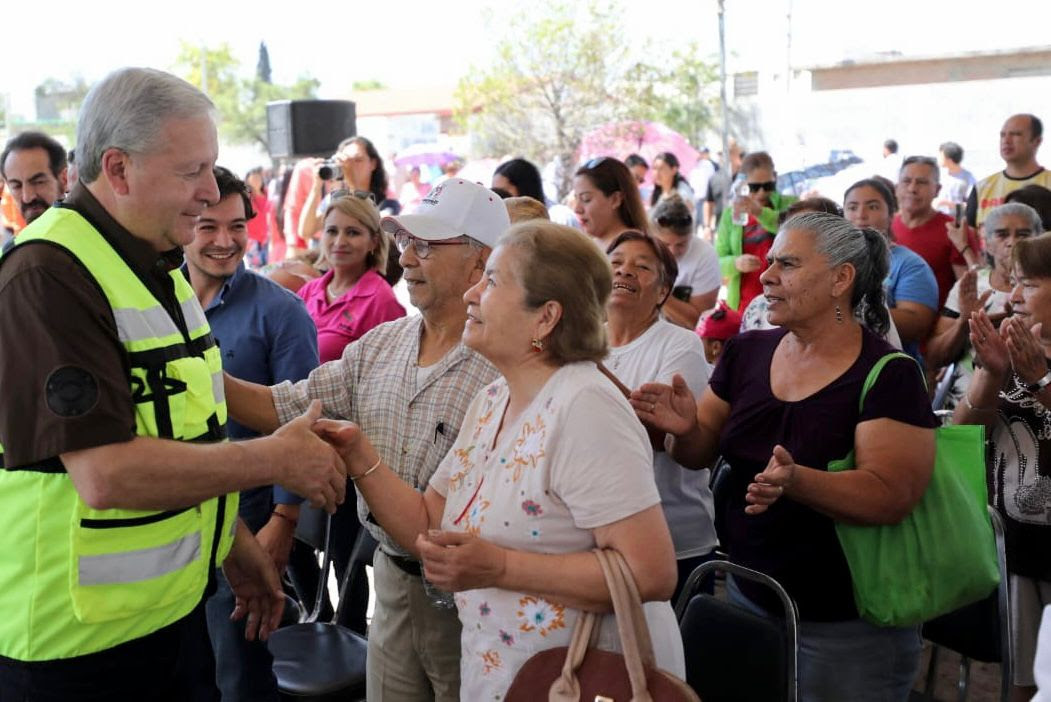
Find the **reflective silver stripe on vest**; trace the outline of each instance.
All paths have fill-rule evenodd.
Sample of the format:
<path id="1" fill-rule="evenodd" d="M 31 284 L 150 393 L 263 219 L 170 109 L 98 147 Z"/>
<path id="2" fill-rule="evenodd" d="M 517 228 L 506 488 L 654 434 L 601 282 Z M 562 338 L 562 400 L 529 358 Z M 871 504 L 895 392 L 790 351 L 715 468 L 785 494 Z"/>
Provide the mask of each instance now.
<path id="1" fill-rule="evenodd" d="M 221 404 L 225 402 L 224 379 L 222 370 L 211 375 L 213 394 L 213 398 L 216 404 Z"/>
<path id="2" fill-rule="evenodd" d="M 132 583 L 162 576 L 185 567 L 201 556 L 201 534 L 197 532 L 162 546 L 119 553 L 90 556 L 80 556 L 79 561 L 79 581 L 82 586 Z"/>
<path id="3" fill-rule="evenodd" d="M 143 310 L 128 308 L 112 309 L 117 326 L 120 340 L 125 343 L 157 339 L 180 333 L 163 306 L 157 305 Z"/>
<path id="4" fill-rule="evenodd" d="M 188 330 L 192 331 L 204 326 L 207 321 L 204 313 L 196 297 L 192 296 L 180 303 L 181 310 Z"/>

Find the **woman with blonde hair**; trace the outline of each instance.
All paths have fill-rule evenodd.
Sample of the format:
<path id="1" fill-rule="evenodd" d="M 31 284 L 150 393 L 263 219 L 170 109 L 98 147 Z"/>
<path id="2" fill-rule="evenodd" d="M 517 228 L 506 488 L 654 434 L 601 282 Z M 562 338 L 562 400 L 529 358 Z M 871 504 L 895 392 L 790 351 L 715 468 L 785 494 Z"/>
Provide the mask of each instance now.
<path id="1" fill-rule="evenodd" d="M 389 284 L 382 278 L 388 258 L 389 240 L 380 229 L 380 214 L 371 200 L 345 191 L 336 191 L 326 210 L 323 220 L 321 252 L 329 267 L 325 274 L 301 287 L 297 293 L 305 300 L 308 311 L 317 325 L 319 350 L 321 363 L 339 358 L 345 346 L 378 324 L 405 316 L 405 310 L 397 301 Z"/>
<path id="2" fill-rule="evenodd" d="M 648 436 L 619 389 L 595 366 L 608 352 L 604 307 L 613 287 L 609 262 L 587 237 L 570 228 L 537 219 L 513 225 L 494 248 L 479 282 L 465 294 L 468 315 L 462 341 L 498 368 L 502 376 L 479 393 L 469 407 L 455 443 L 422 493 L 399 479 L 356 425 L 320 419 L 316 428 L 337 446 L 359 491 L 377 522 L 424 564 L 424 576 L 436 586 L 453 593 L 461 622 L 461 699 L 500 700 L 524 662 L 540 650 L 566 645 L 580 611 L 610 612 L 611 601 L 594 547 L 618 549 L 629 565 L 643 599 L 660 666 L 678 675 L 684 669 L 681 642 L 668 600 L 676 581 L 674 551 L 653 474 Z M 598 640 L 599 648 L 617 648 L 617 637 L 611 616 L 604 618 Z"/>

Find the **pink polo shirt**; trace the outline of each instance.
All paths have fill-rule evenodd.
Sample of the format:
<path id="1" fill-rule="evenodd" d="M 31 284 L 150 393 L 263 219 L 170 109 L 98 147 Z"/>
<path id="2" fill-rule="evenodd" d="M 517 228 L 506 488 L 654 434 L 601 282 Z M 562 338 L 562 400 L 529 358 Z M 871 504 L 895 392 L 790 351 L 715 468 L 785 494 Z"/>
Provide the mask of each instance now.
<path id="1" fill-rule="evenodd" d="M 297 294 L 304 299 L 307 310 L 317 327 L 320 363 L 340 358 L 346 346 L 379 324 L 406 316 L 405 310 L 398 302 L 390 285 L 375 271 L 367 271 L 350 290 L 329 304 L 325 292 L 334 275 L 331 269 L 321 277 L 309 282 L 299 289 Z"/>

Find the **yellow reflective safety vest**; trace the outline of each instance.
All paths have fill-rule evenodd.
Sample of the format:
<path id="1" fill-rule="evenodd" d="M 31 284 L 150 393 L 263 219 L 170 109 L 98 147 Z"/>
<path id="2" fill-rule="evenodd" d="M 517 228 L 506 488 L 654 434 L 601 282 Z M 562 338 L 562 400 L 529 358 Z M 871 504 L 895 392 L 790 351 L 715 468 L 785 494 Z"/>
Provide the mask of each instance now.
<path id="1" fill-rule="evenodd" d="M 201 600 L 210 575 L 229 553 L 237 518 L 238 495 L 233 493 L 181 509 L 154 511 L 90 508 L 79 496 L 59 460 L 31 466 L 0 469 L 0 655 L 23 661 L 51 660 L 93 653 L 147 635 L 187 615 Z M 220 354 L 192 289 L 178 269 L 170 273 L 183 320 L 175 320 L 124 260 L 83 216 L 72 210 L 54 206 L 23 231 L 16 245 L 55 245 L 68 251 L 88 270 L 109 302 L 123 348 L 134 407 L 136 435 L 187 441 L 221 440 L 225 434 L 226 410 Z M 76 343 L 76 339 L 55 339 L 55 344 Z"/>

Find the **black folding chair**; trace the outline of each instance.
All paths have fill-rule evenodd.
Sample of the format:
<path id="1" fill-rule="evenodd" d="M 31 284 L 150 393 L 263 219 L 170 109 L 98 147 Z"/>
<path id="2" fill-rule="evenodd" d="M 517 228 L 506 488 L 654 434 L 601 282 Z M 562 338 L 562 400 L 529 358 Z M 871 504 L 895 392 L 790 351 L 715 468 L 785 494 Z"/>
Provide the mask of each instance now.
<path id="1" fill-rule="evenodd" d="M 954 376 L 957 363 L 951 363 L 944 367 L 943 373 L 940 381 L 937 382 L 932 400 L 932 410 L 937 411 L 943 409 L 953 385 Z"/>
<path id="2" fill-rule="evenodd" d="M 994 531 L 1001 582 L 986 598 L 927 622 L 922 627 L 923 637 L 933 643 L 922 700 L 933 700 L 939 649 L 944 648 L 957 652 L 961 657 L 957 686 L 957 699 L 962 702 L 967 698 L 969 687 L 970 660 L 1001 664 L 1000 701 L 1005 702 L 1010 699 L 1013 668 L 1010 652 L 1011 624 L 1009 604 L 1009 586 L 1006 565 L 1004 529 L 1002 519 L 993 507 L 988 507 Z"/>
<path id="3" fill-rule="evenodd" d="M 282 696 L 287 699 L 323 701 L 365 698 L 366 639 L 347 628 L 337 624 L 344 601 L 344 596 L 357 569 L 350 567 L 358 562 L 368 560 L 377 544 L 365 528 L 361 529 L 355 542 L 339 593 L 335 616 L 328 622 L 318 621 L 327 592 L 326 584 L 331 566 L 331 515 L 325 515 L 323 559 L 319 584 L 312 607 L 299 622 L 274 631 L 267 642 L 274 659 L 273 670 Z"/>
<path id="4" fill-rule="evenodd" d="M 683 639 L 686 667 L 686 681 L 705 702 L 795 702 L 798 694 L 798 613 L 794 602 L 778 582 L 764 574 L 721 559 L 702 564 L 690 575 L 675 607 Z M 761 616 L 730 602 L 703 593 L 697 594 L 704 578 L 716 570 L 764 585 L 777 594 L 784 608 L 784 618 Z"/>

